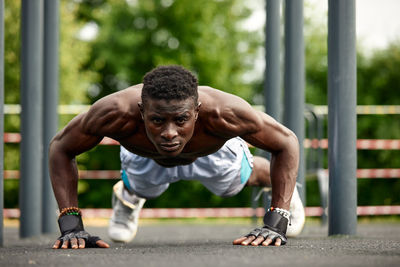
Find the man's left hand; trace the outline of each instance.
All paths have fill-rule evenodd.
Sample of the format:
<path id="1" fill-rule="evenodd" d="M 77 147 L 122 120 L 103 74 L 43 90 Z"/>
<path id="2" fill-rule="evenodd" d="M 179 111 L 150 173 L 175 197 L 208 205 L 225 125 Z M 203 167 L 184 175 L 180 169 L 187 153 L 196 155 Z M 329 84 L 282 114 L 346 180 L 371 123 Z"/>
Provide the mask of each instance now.
<path id="1" fill-rule="evenodd" d="M 264 227 L 254 229 L 248 234 L 244 236 L 233 241 L 233 245 L 241 245 L 246 246 L 250 244 L 254 246 L 262 245 L 263 246 L 268 246 L 272 244 L 278 246 L 285 245 L 287 242 L 286 232 L 288 223 L 290 216 L 290 212 L 283 209 L 271 207 L 265 214 L 263 219 Z"/>
<path id="2" fill-rule="evenodd" d="M 282 242 L 282 238 L 283 239 L 285 240 L 284 245 L 286 242 L 286 238 L 282 236 L 274 231 L 271 230 L 264 227 L 262 228 L 257 228 L 252 231 L 247 235 L 237 239 L 233 241 L 234 246 L 235 245 L 241 245 L 245 246 L 249 245 L 256 246 L 260 245 L 264 246 L 268 246 L 272 244 L 276 246 L 281 246 Z"/>

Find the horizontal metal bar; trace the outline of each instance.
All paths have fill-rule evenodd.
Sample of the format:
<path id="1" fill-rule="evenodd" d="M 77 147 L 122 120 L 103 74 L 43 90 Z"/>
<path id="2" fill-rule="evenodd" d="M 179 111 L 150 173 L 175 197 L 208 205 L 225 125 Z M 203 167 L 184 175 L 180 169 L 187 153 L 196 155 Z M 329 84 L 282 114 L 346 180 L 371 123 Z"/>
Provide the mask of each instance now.
<path id="1" fill-rule="evenodd" d="M 383 149 L 388 150 L 396 150 L 400 149 L 400 139 L 358 139 L 356 145 L 358 149 L 383 150 Z M 328 139 L 305 139 L 303 144 L 305 148 L 313 148 L 315 149 L 319 147 L 324 149 L 328 149 Z M 21 137 L 19 133 L 4 133 L 4 143 L 18 143 L 21 141 Z M 107 137 L 105 137 L 100 143 L 100 145 L 120 145 L 119 142 Z"/>
<path id="2" fill-rule="evenodd" d="M 20 133 L 4 133 L 4 142 L 7 143 L 20 143 L 21 141 L 21 137 Z M 117 141 L 113 139 L 106 137 L 104 137 L 102 141 L 101 140 L 100 145 L 119 145 L 121 144 Z"/>
<path id="3" fill-rule="evenodd" d="M 79 170 L 79 178 L 82 179 L 119 179 L 121 175 L 119 170 Z M 20 171 L 18 170 L 4 170 L 4 179 L 19 179 L 20 177 Z"/>
<path id="4" fill-rule="evenodd" d="M 358 115 L 379 115 L 396 114 L 400 114 L 400 105 L 359 105 L 355 108 Z M 72 115 L 81 113 L 87 111 L 90 107 L 90 105 L 58 105 L 58 111 L 60 115 Z M 4 114 L 19 114 L 21 111 L 20 104 L 4 104 Z M 323 115 L 328 115 L 328 106 L 324 105 L 314 105 L 316 106 L 311 106 L 312 110 L 318 114 Z M 265 111 L 264 106 L 260 105 L 252 105 L 256 110 Z"/>
<path id="5" fill-rule="evenodd" d="M 356 148 L 360 150 L 399 150 L 400 148 L 400 139 L 358 139 L 356 142 Z M 317 148 L 328 149 L 328 139 L 305 139 L 304 142 L 304 147 L 307 148 L 312 148 L 316 149 Z"/>
<path id="6" fill-rule="evenodd" d="M 265 208 L 259 208 L 255 209 L 242 207 L 238 208 L 145 208 L 141 210 L 140 217 L 143 218 L 186 218 L 229 217 L 250 217 L 254 216 L 261 217 L 265 214 Z M 357 207 L 357 215 L 361 216 L 378 215 L 400 215 L 400 205 L 386 205 L 384 206 L 361 206 Z M 96 209 L 82 209 L 83 217 L 86 218 L 107 218 L 111 217 L 112 209 L 103 209 L 100 208 Z M 322 207 L 305 207 L 305 212 L 306 216 L 321 216 L 323 211 Z M 20 214 L 19 209 L 4 209 L 4 218 L 19 218 Z"/>
<path id="7" fill-rule="evenodd" d="M 385 168 L 381 169 L 357 169 L 356 176 L 357 174 L 357 178 L 400 178 L 400 169 L 396 168 Z M 79 179 L 120 179 L 120 170 L 79 170 Z M 20 175 L 19 170 L 4 170 L 4 179 L 19 179 Z M 328 172 L 328 169 L 323 171 Z"/>

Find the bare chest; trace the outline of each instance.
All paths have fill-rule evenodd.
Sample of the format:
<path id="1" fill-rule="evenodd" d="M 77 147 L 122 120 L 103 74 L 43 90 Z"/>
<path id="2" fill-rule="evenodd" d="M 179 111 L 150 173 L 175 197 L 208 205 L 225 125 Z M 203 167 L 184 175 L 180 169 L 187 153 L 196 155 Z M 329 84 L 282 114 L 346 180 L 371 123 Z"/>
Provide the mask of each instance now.
<path id="1" fill-rule="evenodd" d="M 223 146 L 226 141 L 226 139 L 221 138 L 205 134 L 197 134 L 187 143 L 181 154 L 175 157 L 167 157 L 162 155 L 158 153 L 155 147 L 148 138 L 141 135 L 133 135 L 129 137 L 125 138 L 118 139 L 121 145 L 125 147 L 129 151 L 135 154 L 139 155 L 143 157 L 151 158 L 161 165 L 166 167 L 170 167 L 180 165 L 186 165 L 191 163 L 199 157 L 205 156 L 213 153 L 219 150 Z"/>

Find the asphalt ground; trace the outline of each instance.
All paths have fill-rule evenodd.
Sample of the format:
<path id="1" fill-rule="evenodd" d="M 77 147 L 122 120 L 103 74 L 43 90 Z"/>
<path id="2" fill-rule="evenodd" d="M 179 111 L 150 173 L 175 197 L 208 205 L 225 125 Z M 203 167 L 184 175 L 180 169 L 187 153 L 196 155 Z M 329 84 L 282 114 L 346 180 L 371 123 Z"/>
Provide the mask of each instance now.
<path id="1" fill-rule="evenodd" d="M 359 223 L 356 236 L 343 236 L 327 237 L 327 228 L 316 222 L 307 222 L 304 230 L 299 237 L 290 239 L 287 245 L 280 247 L 251 247 L 233 246 L 231 241 L 252 229 L 254 225 L 246 221 L 232 222 L 228 218 L 224 221 L 204 223 L 200 221 L 166 221 L 145 222 L 141 224 L 137 236 L 131 244 L 121 244 L 111 243 L 110 249 L 55 250 L 50 248 L 58 234 L 45 235 L 38 237 L 23 239 L 18 238 L 18 227 L 6 224 L 4 231 L 4 247 L 0 249 L 0 266 L 125 266 L 183 266 L 268 266 L 359 266 L 400 266 L 400 222 L 379 222 Z M 106 233 L 107 229 L 105 225 L 97 226 L 90 225 L 85 228 L 92 234 L 101 236 L 105 241 L 110 242 Z"/>

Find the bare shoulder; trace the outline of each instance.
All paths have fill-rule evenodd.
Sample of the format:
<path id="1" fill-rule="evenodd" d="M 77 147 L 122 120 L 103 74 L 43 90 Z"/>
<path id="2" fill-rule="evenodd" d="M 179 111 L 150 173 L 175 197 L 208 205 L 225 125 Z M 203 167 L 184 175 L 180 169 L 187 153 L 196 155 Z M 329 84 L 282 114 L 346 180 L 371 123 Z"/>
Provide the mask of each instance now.
<path id="1" fill-rule="evenodd" d="M 139 84 L 106 96 L 96 101 L 82 119 L 82 127 L 85 132 L 95 135 L 110 136 L 117 136 L 123 134 L 127 131 L 131 131 L 136 127 L 138 118 L 140 120 L 140 114 L 138 106 L 141 96 L 141 91 L 142 85 Z"/>
<path id="2" fill-rule="evenodd" d="M 199 101 L 203 104 L 201 105 L 213 106 L 217 108 L 230 107 L 231 107 L 242 108 L 240 107 L 246 108 L 251 107 L 249 103 L 243 99 L 235 95 L 207 86 L 199 86 Z"/>
<path id="3" fill-rule="evenodd" d="M 201 118 L 205 123 L 208 129 L 214 133 L 227 138 L 246 135 L 258 131 L 262 121 L 259 112 L 254 109 L 247 101 L 235 95 L 231 94 L 210 87 L 202 86 L 199 89 L 199 100 L 201 103 L 200 114 Z"/>

